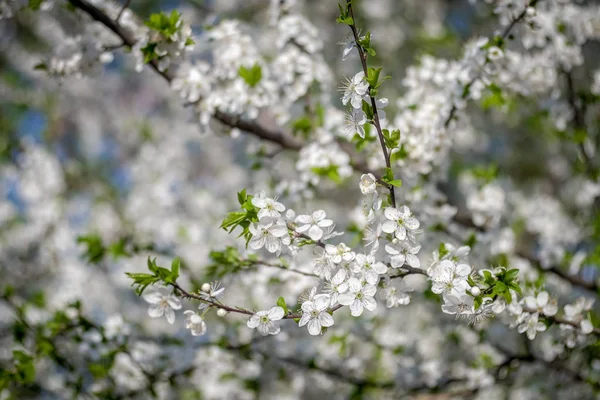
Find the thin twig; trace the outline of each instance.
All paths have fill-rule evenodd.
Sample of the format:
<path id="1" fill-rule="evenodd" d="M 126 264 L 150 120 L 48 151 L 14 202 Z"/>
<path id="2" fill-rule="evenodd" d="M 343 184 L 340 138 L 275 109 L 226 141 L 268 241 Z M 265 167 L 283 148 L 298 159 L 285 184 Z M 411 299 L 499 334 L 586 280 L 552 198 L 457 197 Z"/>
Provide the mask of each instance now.
<path id="1" fill-rule="evenodd" d="M 121 17 L 125 10 L 129 7 L 132 0 L 126 0 L 126 2 L 118 14 L 116 18 L 115 23 L 118 24 Z"/>
<path id="2" fill-rule="evenodd" d="M 386 167 L 391 169 L 390 153 L 386 146 L 380 122 L 375 98 L 371 94 L 371 88 L 369 85 L 369 95 L 373 113 L 373 124 L 377 131 L 380 143 L 385 160 Z M 354 20 L 350 26 L 358 52 L 362 67 L 365 77 L 368 77 L 367 56 L 359 42 L 359 37 L 353 12 L 352 4 L 352 0 L 347 0 L 347 6 L 350 17 Z M 396 208 L 396 202 L 394 186 L 392 185 L 387 185 L 390 192 L 391 200 L 391 206 Z"/>

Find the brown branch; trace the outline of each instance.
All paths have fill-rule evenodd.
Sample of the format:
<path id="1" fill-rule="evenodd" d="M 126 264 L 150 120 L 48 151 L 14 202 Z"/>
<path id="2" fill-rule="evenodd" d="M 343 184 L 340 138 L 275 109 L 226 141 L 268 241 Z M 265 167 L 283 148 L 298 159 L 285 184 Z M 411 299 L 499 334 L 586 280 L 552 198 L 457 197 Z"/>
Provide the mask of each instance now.
<path id="1" fill-rule="evenodd" d="M 384 138 L 380 122 L 375 98 L 371 94 L 371 86 L 369 86 L 369 96 L 373 112 L 373 124 L 377 131 L 379 140 L 385 160 L 386 167 L 391 169 L 390 151 L 388 151 Z M 347 0 L 347 8 L 350 16 L 353 20 L 353 22 L 350 26 L 358 52 L 365 78 L 368 76 L 367 56 L 362 46 L 360 45 L 358 31 L 356 27 L 356 23 L 354 17 L 352 5 L 352 0 Z M 391 206 L 396 208 L 396 202 L 394 186 L 388 184 L 388 188 L 390 192 L 391 200 Z"/>

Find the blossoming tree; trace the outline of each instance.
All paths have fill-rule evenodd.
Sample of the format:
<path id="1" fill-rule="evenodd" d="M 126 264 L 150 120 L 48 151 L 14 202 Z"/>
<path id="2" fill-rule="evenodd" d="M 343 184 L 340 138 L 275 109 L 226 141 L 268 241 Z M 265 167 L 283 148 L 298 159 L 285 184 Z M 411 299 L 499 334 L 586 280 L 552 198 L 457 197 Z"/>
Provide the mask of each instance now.
<path id="1" fill-rule="evenodd" d="M 0 398 L 149 398 L 216 399 L 337 397 L 342 398 L 595 398 L 600 388 L 600 323 L 595 312 L 600 260 L 599 102 L 600 88 L 597 49 L 600 36 L 600 6 L 565 0 L 497 0 L 463 2 L 367 1 L 325 2 L 281 0 L 182 2 L 176 10 L 168 2 L 79 0 L 0 0 L 0 85 L 0 157 L 1 309 Z"/>

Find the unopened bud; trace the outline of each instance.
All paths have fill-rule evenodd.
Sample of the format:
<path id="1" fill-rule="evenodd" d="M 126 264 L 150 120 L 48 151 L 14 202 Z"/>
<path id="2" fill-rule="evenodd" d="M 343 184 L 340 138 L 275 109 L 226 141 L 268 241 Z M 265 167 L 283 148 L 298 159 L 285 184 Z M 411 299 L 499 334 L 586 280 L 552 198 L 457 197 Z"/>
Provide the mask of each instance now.
<path id="1" fill-rule="evenodd" d="M 481 290 L 476 286 L 475 286 L 470 289 L 471 294 L 475 296 L 479 296 L 481 294 Z"/>
<path id="2" fill-rule="evenodd" d="M 225 317 L 228 313 L 228 311 L 224 309 L 221 308 L 217 310 L 217 315 L 220 317 Z"/>
<path id="3" fill-rule="evenodd" d="M 211 287 L 209 283 L 204 283 L 201 287 L 201 291 L 205 292 L 209 292 L 211 288 Z"/>

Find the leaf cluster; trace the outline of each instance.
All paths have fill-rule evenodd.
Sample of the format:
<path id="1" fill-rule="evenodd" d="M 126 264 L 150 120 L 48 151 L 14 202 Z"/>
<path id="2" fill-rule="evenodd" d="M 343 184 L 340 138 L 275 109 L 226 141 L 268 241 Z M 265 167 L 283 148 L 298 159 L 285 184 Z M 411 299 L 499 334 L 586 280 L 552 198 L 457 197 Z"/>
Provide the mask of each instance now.
<path id="1" fill-rule="evenodd" d="M 136 294 L 141 295 L 148 286 L 160 282 L 167 284 L 175 284 L 178 277 L 179 277 L 180 264 L 180 260 L 177 256 L 172 262 L 170 270 L 166 268 L 158 266 L 156 263 L 156 259 L 149 257 L 147 263 L 148 270 L 152 273 L 134 273 L 126 272 L 126 275 L 134 281 L 131 286 L 135 287 Z"/>

